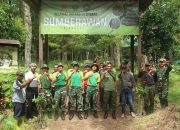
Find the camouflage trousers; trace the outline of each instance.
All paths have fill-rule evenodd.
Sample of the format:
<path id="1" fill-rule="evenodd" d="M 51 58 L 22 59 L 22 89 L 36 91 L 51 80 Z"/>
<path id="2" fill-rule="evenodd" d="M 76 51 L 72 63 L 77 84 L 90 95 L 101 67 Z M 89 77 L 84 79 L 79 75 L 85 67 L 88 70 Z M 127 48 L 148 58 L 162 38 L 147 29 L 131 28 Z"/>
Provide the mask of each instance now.
<path id="1" fill-rule="evenodd" d="M 87 88 L 85 100 L 84 109 L 85 112 L 88 112 L 90 102 L 92 101 L 92 111 L 97 111 L 97 99 L 98 95 L 97 91 L 97 87 L 88 86 Z"/>
<path id="2" fill-rule="evenodd" d="M 47 103 L 43 104 L 42 108 L 43 106 L 43 110 L 44 108 L 46 112 L 51 113 L 52 111 L 52 97 L 51 90 L 49 89 L 42 89 L 41 92 L 44 97 L 45 95 L 46 101 L 46 102 Z"/>
<path id="3" fill-rule="evenodd" d="M 144 96 L 143 94 L 144 100 L 144 109 L 148 115 L 149 112 L 150 113 L 152 113 L 154 110 L 154 102 L 155 92 L 155 88 L 152 84 L 152 86 L 145 86 L 144 91 Z"/>
<path id="4" fill-rule="evenodd" d="M 66 107 L 66 99 L 67 95 L 66 88 L 64 85 L 63 87 L 59 87 L 59 89 L 57 86 L 54 97 L 55 107 L 55 112 L 59 112 L 60 109 L 60 112 L 64 112 Z"/>
<path id="5" fill-rule="evenodd" d="M 77 87 L 79 88 L 72 88 L 69 92 L 69 102 L 70 108 L 69 106 L 70 111 L 76 111 L 77 109 L 78 112 L 82 112 L 83 110 L 83 99 L 82 94 L 81 87 Z"/>
<path id="6" fill-rule="evenodd" d="M 162 109 L 163 108 L 167 106 L 168 106 L 168 85 L 169 84 L 160 82 L 158 88 L 159 98 Z"/>

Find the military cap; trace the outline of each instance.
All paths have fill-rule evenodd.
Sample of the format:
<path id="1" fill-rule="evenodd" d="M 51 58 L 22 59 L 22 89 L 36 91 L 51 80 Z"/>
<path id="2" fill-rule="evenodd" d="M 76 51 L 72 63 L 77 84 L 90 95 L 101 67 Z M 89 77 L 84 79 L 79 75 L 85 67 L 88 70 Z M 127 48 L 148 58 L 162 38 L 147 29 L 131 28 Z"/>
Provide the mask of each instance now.
<path id="1" fill-rule="evenodd" d="M 43 69 L 48 69 L 50 68 L 46 65 L 48 64 L 42 64 L 44 65 L 40 68 Z"/>
<path id="2" fill-rule="evenodd" d="M 64 64 L 60 63 L 59 62 L 58 67 L 63 67 L 63 65 Z"/>
<path id="3" fill-rule="evenodd" d="M 90 64 L 84 64 L 84 68 L 88 67 L 92 67 L 91 66 Z"/>
<path id="4" fill-rule="evenodd" d="M 79 68 L 79 66 L 78 62 L 74 61 L 73 66 L 74 68 L 74 66 L 78 66 Z"/>
<path id="5" fill-rule="evenodd" d="M 74 61 L 71 63 L 71 67 L 72 66 L 76 63 L 78 62 Z"/>

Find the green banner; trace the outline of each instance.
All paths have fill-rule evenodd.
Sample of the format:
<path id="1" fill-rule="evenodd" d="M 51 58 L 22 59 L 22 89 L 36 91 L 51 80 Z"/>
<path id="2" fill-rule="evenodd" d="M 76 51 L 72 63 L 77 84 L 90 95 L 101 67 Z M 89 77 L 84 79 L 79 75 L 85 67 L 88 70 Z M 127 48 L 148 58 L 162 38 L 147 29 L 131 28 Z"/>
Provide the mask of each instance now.
<path id="1" fill-rule="evenodd" d="M 69 1 L 65 2 L 54 0 L 55 1 L 42 0 L 41 8 L 41 12 L 40 27 L 41 34 L 96 34 L 119 35 L 138 35 L 139 33 L 139 28 L 138 24 L 139 20 L 138 11 L 138 3 L 136 2 L 93 2 L 73 1 L 69 2 Z"/>

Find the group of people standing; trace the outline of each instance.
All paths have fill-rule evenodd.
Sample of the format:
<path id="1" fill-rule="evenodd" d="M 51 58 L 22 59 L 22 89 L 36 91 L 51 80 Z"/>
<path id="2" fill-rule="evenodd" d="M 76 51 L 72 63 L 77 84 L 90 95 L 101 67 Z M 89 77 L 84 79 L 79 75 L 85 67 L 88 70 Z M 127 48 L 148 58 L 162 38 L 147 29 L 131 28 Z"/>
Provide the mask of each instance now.
<path id="1" fill-rule="evenodd" d="M 13 104 L 14 116 L 18 120 L 24 113 L 26 107 L 26 113 L 27 119 L 31 119 L 38 114 L 35 102 L 33 102 L 33 99 L 36 99 L 41 92 L 46 94 L 49 102 L 46 104 L 45 111 L 49 114 L 50 118 L 54 110 L 54 118 L 58 119 L 60 115 L 62 120 L 65 120 L 66 108 L 68 109 L 69 119 L 70 121 L 76 113 L 80 120 L 88 118 L 88 113 L 91 108 L 94 118 L 98 118 L 97 104 L 99 98 L 100 105 L 104 112 L 104 119 L 107 119 L 109 111 L 111 111 L 113 119 L 116 119 L 116 110 L 117 88 L 117 81 L 119 77 L 121 84 L 121 100 L 122 114 L 121 118 L 125 116 L 125 108 L 127 104 L 127 98 L 130 109 L 130 114 L 135 117 L 133 106 L 133 91 L 135 87 L 135 81 L 133 73 L 130 70 L 125 64 L 120 67 L 121 71 L 119 76 L 112 70 L 113 64 L 109 61 L 103 64 L 99 65 L 95 63 L 91 64 L 85 64 L 83 72 L 79 69 L 79 65 L 75 60 L 71 64 L 71 68 L 66 72 L 64 71 L 64 67 L 62 63 L 54 64 L 54 69 L 53 73 L 49 73 L 49 68 L 46 64 L 41 67 L 41 74 L 37 75 L 36 70 L 37 67 L 35 63 L 30 64 L 30 69 L 25 75 L 25 82 L 23 82 L 23 72 L 19 71 L 16 74 L 18 79 L 14 82 L 13 87 L 14 92 L 12 100 Z M 159 82 L 160 101 L 162 106 L 167 106 L 167 87 L 165 88 L 169 79 L 163 78 L 168 75 L 171 69 L 170 65 L 166 61 L 166 66 L 164 62 L 162 66 L 157 72 L 151 69 L 150 64 L 146 64 L 145 69 L 140 72 L 139 76 L 142 80 L 142 84 L 144 84 L 144 89 L 147 89 L 147 93 L 144 96 L 145 102 L 144 107 L 146 112 L 150 107 L 150 112 L 153 112 L 154 104 L 154 85 Z M 149 102 L 150 99 L 150 105 L 148 104 Z"/>
<path id="2" fill-rule="evenodd" d="M 169 77 L 169 73 L 172 69 L 170 62 L 165 59 L 160 59 L 159 61 L 159 65 L 155 68 L 153 68 L 151 64 L 146 64 L 144 69 L 142 69 L 139 73 L 138 78 L 142 79 L 141 80 L 141 83 L 143 87 L 144 91 L 143 95 L 144 101 L 144 108 L 145 114 L 149 114 L 154 112 L 154 98 L 156 93 L 158 93 L 160 102 L 161 108 L 164 108 L 168 106 L 168 91 Z"/>

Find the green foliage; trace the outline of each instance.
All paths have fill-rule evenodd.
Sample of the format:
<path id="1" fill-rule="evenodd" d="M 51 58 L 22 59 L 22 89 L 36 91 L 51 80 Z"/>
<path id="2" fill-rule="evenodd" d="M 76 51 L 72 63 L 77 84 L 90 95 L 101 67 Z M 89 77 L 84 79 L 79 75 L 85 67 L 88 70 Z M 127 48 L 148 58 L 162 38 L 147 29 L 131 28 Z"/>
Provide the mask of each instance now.
<path id="1" fill-rule="evenodd" d="M 15 15 L 16 13 L 14 9 L 14 8 L 18 8 L 14 5 L 9 5 L 5 3 L 1 3 L 3 4 L 0 4 L 0 27 L 1 29 L 0 34 L 0 38 L 3 39 L 14 39 L 18 40 L 23 43 L 24 43 L 25 37 L 25 31 L 22 19 L 18 16 Z"/>
<path id="2" fill-rule="evenodd" d="M 136 91 L 137 95 L 143 95 L 145 92 L 144 87 L 139 81 L 136 86 Z"/>
<path id="3" fill-rule="evenodd" d="M 34 101 L 38 106 L 42 106 L 40 105 L 47 102 L 46 100 L 46 97 L 44 96 L 39 96 L 35 99 L 33 99 L 33 103 Z"/>
<path id="4" fill-rule="evenodd" d="M 0 114 L 0 130 L 20 130 L 17 123 L 17 119 L 16 121 L 13 117 L 4 115 L 2 114 Z"/>
<path id="5" fill-rule="evenodd" d="M 180 66 L 173 66 L 173 68 L 176 74 L 180 74 Z"/>
<path id="6" fill-rule="evenodd" d="M 178 0 L 170 1 L 172 0 L 162 0 L 161 3 L 158 3 L 154 2 L 150 7 L 150 8 L 145 11 L 141 18 L 141 28 L 143 31 L 143 38 L 142 45 L 144 54 L 152 56 L 153 59 L 157 59 L 165 56 L 166 57 L 168 58 L 168 53 L 170 49 L 171 51 L 176 44 L 177 42 L 178 18 L 179 16 L 178 7 Z"/>
<path id="7" fill-rule="evenodd" d="M 4 96 L 4 100 L 5 104 L 4 103 L 4 108 L 10 108 L 12 106 L 12 102 L 11 99 L 12 101 L 13 88 L 12 90 L 13 82 L 14 82 L 16 78 L 15 73 L 12 73 L 8 74 L 4 74 L 0 76 L 0 82 L 2 85 L 3 92 Z"/>
<path id="8" fill-rule="evenodd" d="M 180 97 L 179 99 L 180 91 L 179 87 L 180 75 L 179 74 L 172 72 L 171 74 L 170 72 L 170 76 L 169 91 L 169 96 L 168 97 L 169 101 L 177 104 L 180 105 Z"/>

